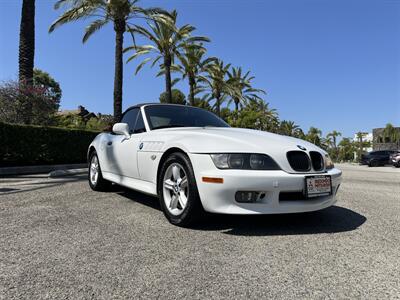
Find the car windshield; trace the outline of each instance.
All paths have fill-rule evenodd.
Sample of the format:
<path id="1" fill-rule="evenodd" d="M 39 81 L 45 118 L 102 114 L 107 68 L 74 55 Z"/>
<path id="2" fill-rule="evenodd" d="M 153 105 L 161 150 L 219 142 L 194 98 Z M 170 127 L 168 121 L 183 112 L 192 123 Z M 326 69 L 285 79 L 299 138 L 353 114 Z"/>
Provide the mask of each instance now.
<path id="1" fill-rule="evenodd" d="M 188 106 L 178 105 L 150 105 L 145 107 L 145 112 L 151 130 L 176 127 L 229 127 L 229 125 L 212 113 L 202 109 Z"/>

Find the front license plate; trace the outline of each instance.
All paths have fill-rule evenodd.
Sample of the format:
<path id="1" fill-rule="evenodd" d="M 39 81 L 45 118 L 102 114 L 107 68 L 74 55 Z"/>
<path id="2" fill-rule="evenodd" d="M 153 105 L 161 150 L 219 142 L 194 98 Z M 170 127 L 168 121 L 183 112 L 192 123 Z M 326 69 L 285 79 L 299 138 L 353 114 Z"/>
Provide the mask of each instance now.
<path id="1" fill-rule="evenodd" d="M 309 176 L 305 177 L 305 189 L 306 197 L 310 198 L 319 196 L 330 195 L 332 192 L 331 176 L 327 175 L 320 175 L 318 176 Z"/>

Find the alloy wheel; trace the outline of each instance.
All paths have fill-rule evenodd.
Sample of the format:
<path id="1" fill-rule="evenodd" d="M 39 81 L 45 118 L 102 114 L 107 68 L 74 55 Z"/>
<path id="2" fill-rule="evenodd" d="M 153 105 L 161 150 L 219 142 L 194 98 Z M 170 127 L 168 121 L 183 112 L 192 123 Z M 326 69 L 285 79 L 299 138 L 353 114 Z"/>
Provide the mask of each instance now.
<path id="1" fill-rule="evenodd" d="M 183 167 L 178 163 L 171 163 L 165 172 L 163 180 L 163 196 L 166 207 L 170 213 L 176 216 L 181 214 L 184 210 L 186 206 L 188 201 L 189 191 L 188 181 L 186 173 Z"/>
<path id="2" fill-rule="evenodd" d="M 98 159 L 96 155 L 95 154 L 92 158 L 90 166 L 90 171 L 89 169 L 90 175 L 90 181 L 93 186 L 94 186 L 97 184 L 99 173 L 99 166 Z"/>

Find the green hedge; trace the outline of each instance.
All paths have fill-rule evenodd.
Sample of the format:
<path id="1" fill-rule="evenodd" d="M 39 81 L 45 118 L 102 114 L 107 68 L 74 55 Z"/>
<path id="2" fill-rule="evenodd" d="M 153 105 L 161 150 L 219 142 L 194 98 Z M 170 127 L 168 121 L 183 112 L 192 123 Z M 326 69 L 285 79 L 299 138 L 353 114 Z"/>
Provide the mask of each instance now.
<path id="1" fill-rule="evenodd" d="M 60 164 L 81 163 L 86 162 L 86 156 L 88 147 L 91 142 L 98 133 L 98 132 L 50 127 L 20 125 L 0 123 L 0 167 L 45 164 Z"/>

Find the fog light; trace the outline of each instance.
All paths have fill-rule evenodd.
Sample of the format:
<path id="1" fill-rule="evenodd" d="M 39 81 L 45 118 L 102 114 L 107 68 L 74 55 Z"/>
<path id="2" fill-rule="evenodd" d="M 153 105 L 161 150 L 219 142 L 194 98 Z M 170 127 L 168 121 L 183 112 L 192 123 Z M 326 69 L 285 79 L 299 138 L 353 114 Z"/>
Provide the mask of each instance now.
<path id="1" fill-rule="evenodd" d="M 235 193 L 235 199 L 237 202 L 246 203 L 256 202 L 258 198 L 259 192 L 241 191 Z"/>

